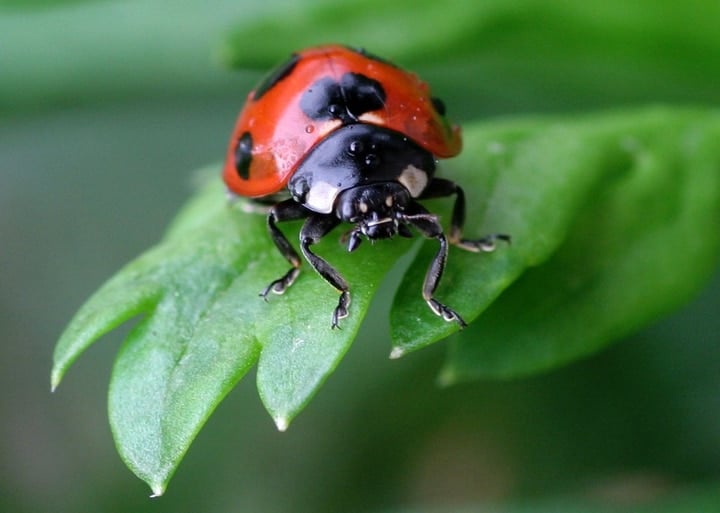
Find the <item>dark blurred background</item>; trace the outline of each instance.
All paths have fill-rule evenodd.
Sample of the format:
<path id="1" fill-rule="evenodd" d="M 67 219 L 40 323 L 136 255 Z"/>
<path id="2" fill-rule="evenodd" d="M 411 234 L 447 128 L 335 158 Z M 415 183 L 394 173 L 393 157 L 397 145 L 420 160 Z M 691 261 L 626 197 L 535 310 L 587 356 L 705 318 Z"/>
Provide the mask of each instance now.
<path id="1" fill-rule="evenodd" d="M 259 71 L 227 71 L 219 61 L 231 30 L 236 41 L 271 20 L 297 12 L 297 4 L 285 1 L 79 1 L 0 2 L 0 510 L 18 512 L 135 511 L 309 511 L 477 511 L 480 505 L 494 511 L 626 511 L 720 511 L 720 315 L 720 274 L 687 307 L 594 357 L 542 376 L 510 382 L 478 382 L 440 390 L 433 383 L 443 358 L 443 342 L 395 362 L 387 359 L 390 346 L 385 323 L 365 329 L 335 374 L 286 433 L 278 433 L 255 393 L 252 375 L 228 396 L 199 435 L 162 499 L 149 500 L 149 488 L 127 470 L 115 451 L 106 416 L 106 392 L 112 361 L 126 328 L 110 333 L 81 357 L 54 395 L 48 390 L 52 350 L 60 332 L 83 301 L 118 268 L 156 242 L 173 215 L 192 192 L 195 169 L 221 160 L 233 121 Z M 587 111 L 650 103 L 717 105 L 720 52 L 719 12 L 715 2 L 599 2 L 450 2 L 447 21 L 478 18 L 470 37 L 447 41 L 440 26 L 435 56 L 381 34 L 364 46 L 415 70 L 428 79 L 465 122 L 498 115 Z M 338 24 L 327 35 L 313 26 L 326 3 L 311 1 L 302 6 L 312 43 L 326 41 L 345 23 L 349 39 L 363 37 L 347 13 L 363 2 L 337 7 Z M 374 303 L 375 317 L 385 319 L 389 300 Z M 284 34 L 268 32 L 268 46 L 280 47 Z"/>

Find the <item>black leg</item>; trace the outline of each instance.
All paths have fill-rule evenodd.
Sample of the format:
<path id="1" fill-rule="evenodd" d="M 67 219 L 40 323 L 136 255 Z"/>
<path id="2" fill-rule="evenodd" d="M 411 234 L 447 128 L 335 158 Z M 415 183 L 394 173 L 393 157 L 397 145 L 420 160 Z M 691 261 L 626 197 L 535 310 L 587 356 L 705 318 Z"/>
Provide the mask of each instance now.
<path id="1" fill-rule="evenodd" d="M 449 237 L 449 242 L 452 244 L 469 251 L 477 252 L 481 251 L 490 252 L 495 249 L 497 240 L 502 240 L 509 243 L 511 239 L 509 235 L 503 234 L 493 234 L 477 239 L 463 239 L 462 233 L 465 220 L 465 195 L 463 189 L 454 182 L 446 179 L 438 178 L 433 178 L 428 186 L 419 199 L 426 199 L 444 197 L 455 194 L 456 198 L 453 209 Z"/>
<path id="2" fill-rule="evenodd" d="M 332 215 L 313 214 L 306 221 L 300 233 L 301 247 L 304 256 L 316 271 L 331 285 L 341 293 L 338 304 L 333 313 L 331 328 L 337 328 L 340 319 L 347 317 L 350 300 L 349 285 L 336 269 L 331 266 L 328 262 L 311 251 L 310 247 L 317 242 L 339 224 L 340 220 Z"/>
<path id="3" fill-rule="evenodd" d="M 301 262 L 300 258 L 298 254 L 281 231 L 277 228 L 276 223 L 278 222 L 302 219 L 310 215 L 310 211 L 291 199 L 288 199 L 279 203 L 270 209 L 267 220 L 267 225 L 270 236 L 280 252 L 288 261 L 292 265 L 291 269 L 280 278 L 269 284 L 260 294 L 265 299 L 270 292 L 277 294 L 282 294 L 295 280 L 299 273 Z"/>
<path id="4" fill-rule="evenodd" d="M 442 277 L 447 260 L 448 252 L 448 243 L 441 226 L 436 216 L 430 213 L 418 203 L 412 203 L 407 210 L 407 214 L 403 220 L 418 229 L 425 237 L 437 239 L 440 244 L 440 248 L 431 262 L 423 284 L 422 294 L 424 299 L 433 312 L 448 322 L 455 321 L 463 328 L 467 325 L 460 315 L 452 309 L 436 300 L 434 294 Z"/>

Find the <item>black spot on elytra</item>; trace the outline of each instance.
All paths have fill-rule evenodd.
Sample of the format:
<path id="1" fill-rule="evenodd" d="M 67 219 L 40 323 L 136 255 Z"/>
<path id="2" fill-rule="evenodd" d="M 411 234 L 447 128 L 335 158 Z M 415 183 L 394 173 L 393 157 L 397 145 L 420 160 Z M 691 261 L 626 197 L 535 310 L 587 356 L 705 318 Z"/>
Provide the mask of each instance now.
<path id="1" fill-rule="evenodd" d="M 434 108 L 441 116 L 445 116 L 446 112 L 446 107 L 444 103 L 441 99 L 436 97 L 432 97 L 431 100 L 432 104 Z"/>
<path id="2" fill-rule="evenodd" d="M 327 76 L 315 82 L 303 95 L 300 101 L 300 107 L 307 116 L 314 120 L 323 120 L 338 119 L 344 124 L 355 123 L 362 114 L 382 108 L 385 104 L 386 94 L 381 84 L 377 81 L 361 74 L 348 72 L 343 75 L 339 82 Z"/>
<path id="3" fill-rule="evenodd" d="M 239 176 L 244 180 L 248 180 L 249 176 L 250 166 L 252 158 L 252 151 L 253 143 L 251 134 L 248 132 L 244 132 L 238 140 L 235 149 L 235 168 Z"/>
<path id="4" fill-rule="evenodd" d="M 289 75 L 293 70 L 300 60 L 300 56 L 294 52 L 289 59 L 270 71 L 255 89 L 254 100 L 256 101 L 277 84 Z"/>
<path id="5" fill-rule="evenodd" d="M 365 48 L 360 47 L 356 47 L 346 46 L 345 48 L 358 54 L 366 58 L 388 65 L 397 68 L 399 67 L 389 60 L 388 60 L 378 56 L 375 54 L 366 50 Z"/>

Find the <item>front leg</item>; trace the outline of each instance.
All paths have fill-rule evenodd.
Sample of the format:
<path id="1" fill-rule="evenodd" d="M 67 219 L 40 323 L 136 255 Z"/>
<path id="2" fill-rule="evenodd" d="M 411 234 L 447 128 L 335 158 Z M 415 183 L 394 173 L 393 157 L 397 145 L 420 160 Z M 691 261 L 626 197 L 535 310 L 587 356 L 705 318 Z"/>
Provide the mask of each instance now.
<path id="1" fill-rule="evenodd" d="M 301 249 L 305 257 L 322 278 L 341 293 L 338 304 L 333 313 L 331 326 L 333 329 L 339 327 L 339 320 L 348 316 L 348 309 L 350 301 L 349 285 L 336 269 L 331 266 L 328 262 L 314 253 L 310 248 L 340 223 L 339 219 L 332 215 L 314 214 L 308 218 L 300 232 Z"/>
<path id="2" fill-rule="evenodd" d="M 413 203 L 402 220 L 417 228 L 425 237 L 437 239 L 440 246 L 427 271 L 422 290 L 423 298 L 434 313 L 449 322 L 453 321 L 458 323 L 461 328 L 467 327 L 466 323 L 456 311 L 435 299 L 434 294 L 443 275 L 448 255 L 448 241 L 436 216 L 430 213 L 418 203 Z"/>
<path id="3" fill-rule="evenodd" d="M 299 255 L 291 245 L 285 236 L 278 228 L 276 223 L 284 221 L 298 220 L 310 216 L 310 211 L 292 199 L 288 199 L 277 204 L 270 209 L 267 219 L 267 226 L 271 238 L 280 252 L 292 266 L 282 277 L 271 282 L 259 295 L 265 299 L 270 292 L 277 294 L 283 294 L 288 287 L 294 282 L 299 274 L 301 262 Z"/>
<path id="4" fill-rule="evenodd" d="M 454 245 L 466 250 L 476 252 L 492 252 L 496 247 L 496 241 L 500 240 L 510 243 L 511 237 L 505 234 L 493 234 L 477 239 L 464 239 L 462 235 L 465 219 L 465 195 L 463 189 L 454 182 L 446 179 L 438 178 L 433 178 L 426 189 L 422 194 L 420 199 L 426 199 L 450 196 L 455 193 L 456 199 L 453 208 L 449 237 L 449 242 Z"/>

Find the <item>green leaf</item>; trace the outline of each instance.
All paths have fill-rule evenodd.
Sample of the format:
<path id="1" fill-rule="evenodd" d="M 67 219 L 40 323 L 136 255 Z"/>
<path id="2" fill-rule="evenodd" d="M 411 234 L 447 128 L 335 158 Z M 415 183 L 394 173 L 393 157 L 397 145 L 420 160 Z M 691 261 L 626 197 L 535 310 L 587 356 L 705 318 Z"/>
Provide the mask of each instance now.
<path id="1" fill-rule="evenodd" d="M 432 72 L 431 83 L 465 118 L 487 112 L 516 112 L 583 108 L 652 101 L 679 101 L 717 103 L 720 97 L 716 84 L 720 81 L 720 39 L 716 21 L 720 15 L 720 3 L 703 0 L 657 0 L 649 6 L 647 0 L 589 0 L 582 2 L 539 2 L 535 0 L 449 0 L 441 3 L 433 0 L 350 0 L 342 2 L 316 1 L 282 7 L 282 11 L 249 25 L 240 19 L 237 27 L 228 34 L 219 54 L 232 67 L 266 69 L 296 49 L 329 41 L 361 46 L 406 66 Z M 267 36 L 282 33 L 281 38 Z"/>
<path id="2" fill-rule="evenodd" d="M 700 485 L 662 485 L 653 481 L 651 477 L 646 480 L 625 476 L 617 482 L 603 483 L 594 483 L 596 488 L 591 487 L 583 494 L 578 493 L 538 498 L 504 501 L 500 504 L 477 504 L 451 507 L 410 509 L 400 509 L 397 513 L 689 513 L 715 513 L 720 507 L 720 494 L 716 483 L 704 483 Z M 629 488 L 635 493 L 628 493 Z"/>
<path id="3" fill-rule="evenodd" d="M 380 0 L 350 1 L 344 2 L 313 2 L 284 7 L 298 12 L 284 12 L 282 16 L 272 16 L 251 25 L 244 24 L 229 32 L 220 51 L 220 56 L 227 65 L 235 67 L 264 68 L 296 49 L 324 42 L 338 42 L 362 47 L 372 42 L 374 51 L 381 55 L 391 50 L 397 55 L 423 55 L 427 58 L 446 56 L 448 46 L 477 28 L 477 19 L 467 16 L 467 10 L 478 4 L 473 0 L 454 0 L 450 5 L 429 0 L 416 0 L 412 4 L 403 2 L 387 2 Z M 268 33 L 285 34 L 282 38 L 266 39 Z M 251 41 L 265 40 L 266 44 L 249 46 Z M 318 41 L 318 33 L 322 33 L 322 41 Z"/>
<path id="4" fill-rule="evenodd" d="M 467 236 L 503 231 L 514 235 L 513 246 L 502 246 L 493 254 L 467 253 L 453 248 L 438 296 L 471 321 L 510 285 L 483 317 L 458 337 L 443 375 L 447 381 L 483 375 L 521 374 L 580 357 L 686 299 L 714 264 L 718 251 L 720 123 L 717 113 L 694 110 L 651 109 L 642 111 L 589 116 L 583 119 L 534 119 L 499 121 L 467 127 L 465 153 L 447 164 L 444 174 L 464 185 L 468 198 Z M 109 416 L 119 453 L 133 471 L 161 495 L 198 431 L 221 400 L 257 361 L 257 389 L 270 415 L 281 430 L 302 410 L 348 350 L 381 279 L 413 242 L 402 239 L 361 247 L 351 255 L 331 236 L 318 245 L 317 251 L 333 263 L 353 287 L 351 314 L 336 331 L 329 326 L 338 295 L 314 273 L 305 271 L 285 295 L 262 301 L 257 293 L 289 267 L 266 234 L 265 215 L 244 212 L 244 200 L 228 207 L 215 169 L 213 179 L 180 213 L 161 242 L 115 275 L 82 307 L 57 344 L 52 373 L 53 389 L 80 354 L 102 335 L 132 317 L 142 316 L 126 339 L 115 362 L 110 386 Z M 431 240 L 422 247 L 398 291 L 391 316 L 395 356 L 425 346 L 458 329 L 432 314 L 420 296 L 420 285 L 436 246 Z M 447 214 L 451 200 L 436 200 L 430 208 Z M 297 239 L 298 222 L 285 227 L 290 240 Z"/>
<path id="5" fill-rule="evenodd" d="M 332 41 L 363 46 L 371 43 L 380 56 L 391 54 L 409 62 L 445 61 L 458 55 L 474 56 L 480 59 L 514 56 L 521 59 L 542 59 L 527 73 L 540 69 L 551 74 L 561 70 L 547 64 L 583 57 L 593 63 L 601 62 L 608 66 L 625 65 L 626 60 L 685 69 L 689 73 L 719 73 L 706 64 L 716 58 L 720 45 L 715 22 L 720 11 L 720 6 L 706 0 L 689 0 L 682 5 L 672 0 L 657 0 L 649 9 L 646 0 L 590 0 L 580 3 L 538 2 L 534 0 L 449 0 L 440 4 L 431 0 L 398 0 L 394 2 L 379 0 L 349 0 L 341 3 L 315 0 L 301 4 L 278 5 L 275 10 L 249 24 L 241 18 L 234 29 L 228 33 L 219 51 L 223 61 L 233 67 L 266 68 L 293 49 Z M 617 53 L 623 56 L 620 62 L 608 62 L 608 55 Z M 673 50 L 658 53 L 658 44 Z M 268 38 L 267 34 L 283 34 L 283 38 Z"/>
<path id="6" fill-rule="evenodd" d="M 318 251 L 335 264 L 355 287 L 350 317 L 342 321 L 340 330 L 331 330 L 331 314 L 337 302 L 337 293 L 312 272 L 304 272 L 286 295 L 263 301 L 257 295 L 267 284 L 284 273 L 288 266 L 267 235 L 264 215 L 242 212 L 243 200 L 231 208 L 227 204 L 219 179 L 214 177 L 211 183 L 183 210 L 168 231 L 165 240 L 119 272 L 83 306 L 60 339 L 55 352 L 51 386 L 56 387 L 76 357 L 103 334 L 135 315 L 145 314 L 126 339 L 115 362 L 109 393 L 109 417 L 119 452 L 131 470 L 150 485 L 154 494 L 160 496 L 195 436 L 216 406 L 258 359 L 257 388 L 266 407 L 280 429 L 285 429 L 335 368 L 355 336 L 375 290 L 392 263 L 410 247 L 408 242 L 362 247 L 349 260 L 335 239 L 318 244 Z M 287 230 L 292 241 L 297 238 L 297 225 Z"/>
<path id="7" fill-rule="evenodd" d="M 152 98 L 153 103 L 175 97 L 207 99 L 209 95 L 236 93 L 242 82 L 222 70 L 210 59 L 218 36 L 227 26 L 228 18 L 241 15 L 244 23 L 251 23 L 267 13 L 276 1 L 256 2 L 221 0 L 209 8 L 205 0 L 188 0 L 177 2 L 170 0 L 118 2 L 99 0 L 11 0 L 7 6 L 0 1 L 0 111 L 7 120 L 7 113 L 37 112 L 44 108 L 73 104 L 105 104 L 133 98 Z M 250 85 L 257 77 L 251 76 L 245 84 Z"/>
<path id="8" fill-rule="evenodd" d="M 687 301 L 699 289 L 717 265 L 720 245 L 720 117 L 716 111 L 656 109 L 589 116 L 582 119 L 542 119 L 477 127 L 467 133 L 467 150 L 453 164 L 449 175 L 460 175 L 462 170 L 475 168 L 474 176 L 463 176 L 461 182 L 474 192 L 467 219 L 483 219 L 479 229 L 470 221 L 472 236 L 496 231 L 513 234 L 513 245 L 486 256 L 455 250 L 438 296 L 472 320 L 503 292 L 472 326 L 455 337 L 441 380 L 446 383 L 481 377 L 512 377 L 548 369 L 592 353 Z M 436 323 L 433 315 L 418 309 L 415 290 L 424 273 L 419 261 L 427 262 L 435 248 L 426 243 L 398 291 L 392 313 L 394 355 L 398 356 L 447 336 L 451 327 Z M 523 272 L 522 276 L 504 293 L 503 289 Z M 404 321 L 414 315 L 414 324 Z"/>
<path id="9" fill-rule="evenodd" d="M 30 11 L 34 9 L 51 8 L 55 8 L 83 3 L 96 3 L 101 0 L 0 0 L 0 11 L 6 10 L 11 12 L 15 10 L 20 11 Z"/>

